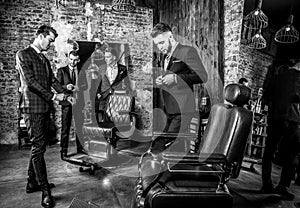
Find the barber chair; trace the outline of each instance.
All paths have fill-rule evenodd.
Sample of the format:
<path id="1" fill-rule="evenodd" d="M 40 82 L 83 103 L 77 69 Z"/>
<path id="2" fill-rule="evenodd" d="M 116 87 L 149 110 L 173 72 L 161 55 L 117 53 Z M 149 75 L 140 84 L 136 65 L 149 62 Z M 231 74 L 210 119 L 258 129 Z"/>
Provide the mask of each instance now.
<path id="1" fill-rule="evenodd" d="M 138 167 L 139 173 L 139 177 L 135 186 L 135 193 L 132 203 L 132 207 L 139 208 L 161 208 L 170 207 L 174 208 L 185 207 L 232 207 L 233 202 L 233 198 L 226 185 L 230 178 L 237 178 L 239 174 L 245 150 L 247 140 L 250 133 L 253 119 L 253 113 L 242 106 L 247 103 L 250 97 L 250 89 L 240 84 L 230 84 L 226 86 L 224 93 L 225 103 L 213 105 L 209 116 L 207 125 L 200 143 L 199 149 L 195 152 L 191 151 L 186 152 L 182 152 L 173 151 L 171 147 L 159 154 L 154 154 L 151 148 L 141 156 Z"/>
<path id="2" fill-rule="evenodd" d="M 75 155 L 65 159 L 67 161 L 81 166 L 79 170 L 80 172 L 85 171 L 89 171 L 90 174 L 94 174 L 95 170 L 102 167 L 109 168 L 113 168 L 129 160 L 130 158 L 126 153 L 134 155 L 135 151 L 130 151 L 130 148 L 135 145 L 136 141 L 131 140 L 136 129 L 136 115 L 134 112 L 134 108 L 135 102 L 134 97 L 128 96 L 124 91 L 115 91 L 109 98 L 107 102 L 105 110 L 95 110 L 99 121 L 83 126 L 83 141 L 81 141 L 88 154 L 86 155 Z M 139 156 L 146 151 L 148 147 L 144 148 Z M 82 168 L 84 167 L 89 167 L 86 169 Z"/>

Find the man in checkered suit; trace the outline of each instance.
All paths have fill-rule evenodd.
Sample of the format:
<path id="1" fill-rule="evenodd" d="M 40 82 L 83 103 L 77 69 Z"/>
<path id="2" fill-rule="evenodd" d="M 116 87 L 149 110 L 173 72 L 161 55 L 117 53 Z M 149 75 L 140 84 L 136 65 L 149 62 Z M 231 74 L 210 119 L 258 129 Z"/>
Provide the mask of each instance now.
<path id="1" fill-rule="evenodd" d="M 32 44 L 24 49 L 18 51 L 16 55 L 16 66 L 20 74 L 21 88 L 20 109 L 23 114 L 26 125 L 32 144 L 28 169 L 28 181 L 25 192 L 30 193 L 38 191 L 42 191 L 42 200 L 41 205 L 47 208 L 54 207 L 54 201 L 50 189 L 54 187 L 54 184 L 49 184 L 47 178 L 46 163 L 45 165 L 44 154 L 46 150 L 46 135 L 47 131 L 46 122 L 50 118 L 49 109 L 53 100 L 61 101 L 63 100 L 67 100 L 72 103 L 74 102 L 74 98 L 66 96 L 64 93 L 65 91 L 54 76 L 49 61 L 41 52 L 48 50 L 57 36 L 57 32 L 50 26 L 43 25 L 38 28 L 35 38 Z M 51 87 L 53 87 L 58 93 L 51 92 Z"/>

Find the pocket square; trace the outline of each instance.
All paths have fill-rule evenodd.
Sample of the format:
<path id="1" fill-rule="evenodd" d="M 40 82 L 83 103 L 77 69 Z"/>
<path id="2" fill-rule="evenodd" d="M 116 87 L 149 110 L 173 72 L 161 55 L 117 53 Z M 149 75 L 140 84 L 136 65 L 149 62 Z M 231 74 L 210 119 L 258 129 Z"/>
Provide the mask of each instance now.
<path id="1" fill-rule="evenodd" d="M 183 62 L 181 60 L 175 60 L 171 63 L 176 63 Z"/>

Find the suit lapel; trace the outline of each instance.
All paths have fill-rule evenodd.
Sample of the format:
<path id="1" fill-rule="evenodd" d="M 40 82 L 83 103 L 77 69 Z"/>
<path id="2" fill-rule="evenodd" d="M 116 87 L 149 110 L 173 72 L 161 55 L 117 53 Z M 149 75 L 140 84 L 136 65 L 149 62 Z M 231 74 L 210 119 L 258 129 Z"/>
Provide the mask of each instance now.
<path id="1" fill-rule="evenodd" d="M 30 46 L 29 47 L 34 55 L 37 57 L 37 61 L 38 59 L 40 63 L 45 66 L 46 73 L 48 78 L 50 78 L 50 71 L 49 71 L 51 67 L 49 66 L 50 64 L 46 57 L 42 54 L 38 54 L 35 49 Z"/>
<path id="2" fill-rule="evenodd" d="M 64 73 L 65 73 L 69 83 L 73 83 L 72 82 L 70 71 L 68 66 L 67 65 L 64 69 Z"/>
<path id="3" fill-rule="evenodd" d="M 118 71 L 117 75 L 115 79 L 111 85 L 112 86 L 118 83 L 123 80 L 123 77 L 122 76 L 124 72 L 123 68 L 119 63 L 117 66 Z"/>
<path id="4" fill-rule="evenodd" d="M 180 49 L 181 45 L 179 42 L 172 54 L 170 58 L 170 60 L 166 69 L 166 70 L 170 70 L 171 66 L 172 66 L 173 62 L 176 58 L 177 56 L 178 58 L 178 53 Z"/>
<path id="5" fill-rule="evenodd" d="M 120 82 L 118 81 L 122 80 L 122 76 L 124 72 L 123 67 L 122 68 L 119 64 L 118 66 L 118 72 L 116 78 L 113 83 Z"/>

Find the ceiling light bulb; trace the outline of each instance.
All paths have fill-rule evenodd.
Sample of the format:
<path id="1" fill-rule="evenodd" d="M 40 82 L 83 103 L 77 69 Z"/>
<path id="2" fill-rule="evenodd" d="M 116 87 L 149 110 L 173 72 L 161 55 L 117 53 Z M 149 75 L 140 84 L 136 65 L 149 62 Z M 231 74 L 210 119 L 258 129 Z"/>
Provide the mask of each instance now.
<path id="1" fill-rule="evenodd" d="M 290 27 L 286 27 L 286 31 L 290 31 L 291 28 Z"/>
<path id="2" fill-rule="evenodd" d="M 257 9 L 254 13 L 254 15 L 258 15 L 259 13 L 259 11 Z"/>

